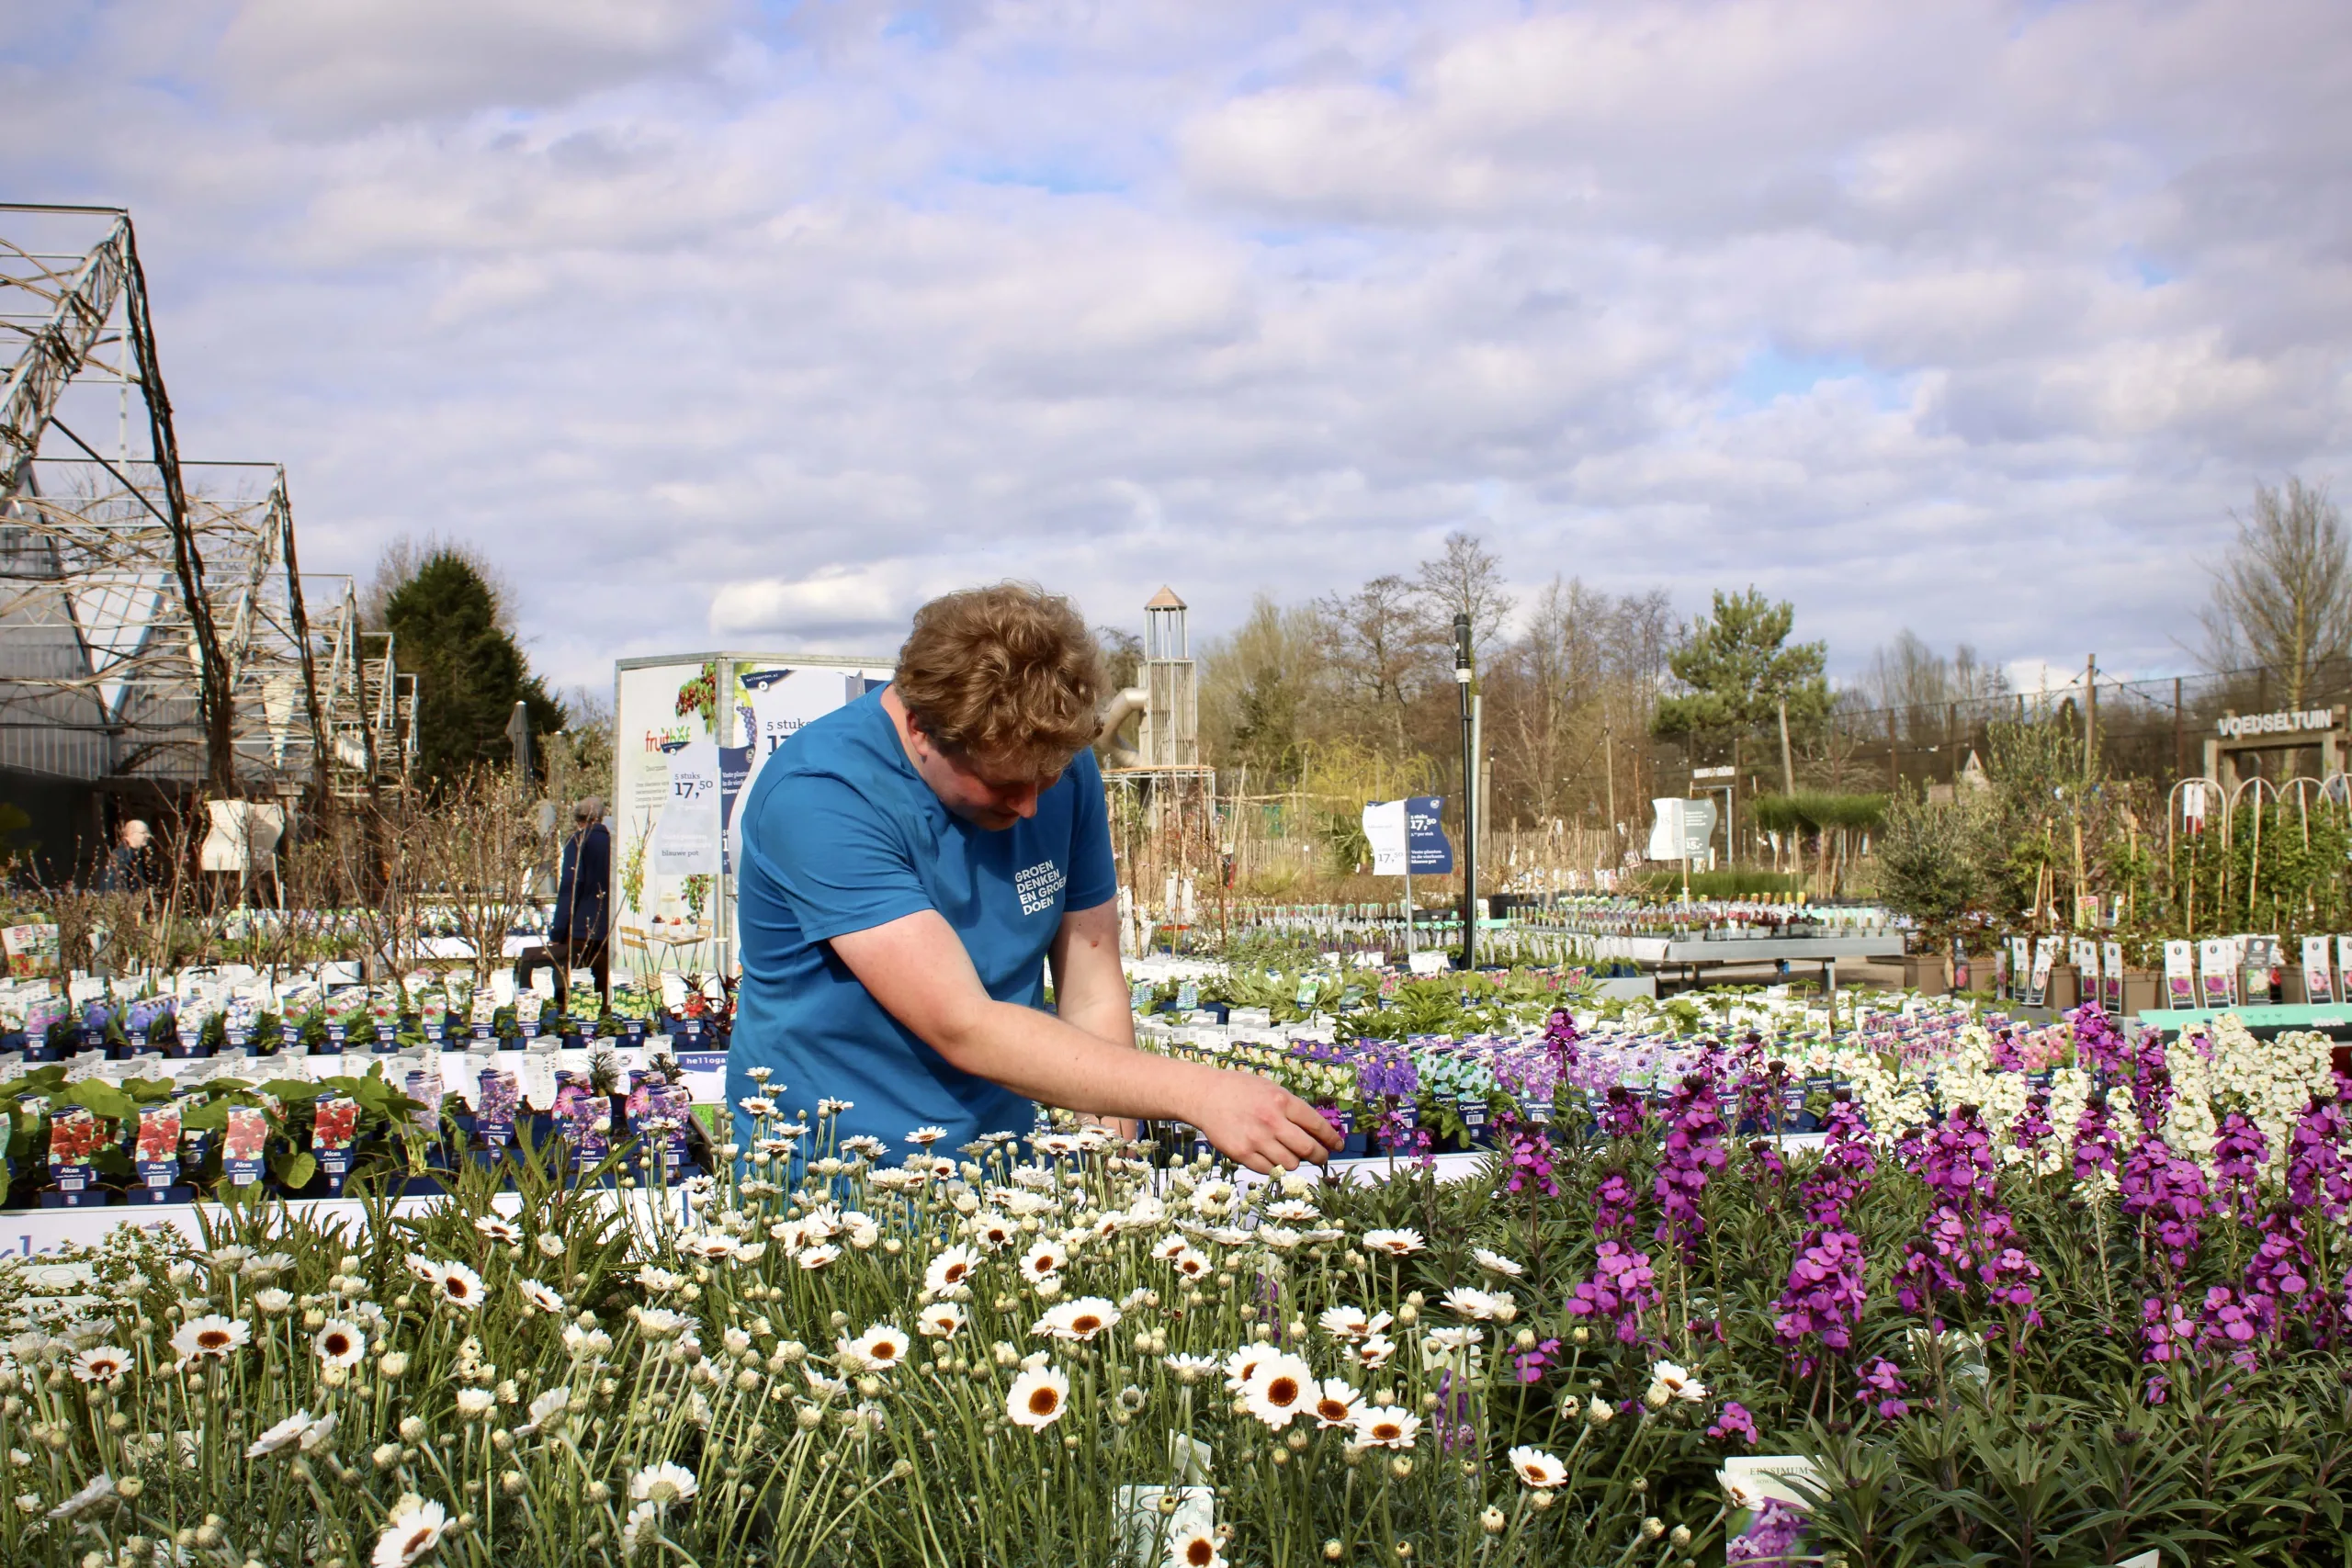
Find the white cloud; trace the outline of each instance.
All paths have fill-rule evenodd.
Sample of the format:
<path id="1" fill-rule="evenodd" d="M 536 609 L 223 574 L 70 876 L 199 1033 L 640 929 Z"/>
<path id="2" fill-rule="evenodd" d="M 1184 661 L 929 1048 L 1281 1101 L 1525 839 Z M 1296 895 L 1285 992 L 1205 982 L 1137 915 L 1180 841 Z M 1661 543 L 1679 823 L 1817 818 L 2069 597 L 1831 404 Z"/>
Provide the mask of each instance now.
<path id="1" fill-rule="evenodd" d="M 23 125 L 0 149 L 7 188 L 134 207 L 186 448 L 288 461 L 308 567 L 361 571 L 390 533 L 465 532 L 508 567 L 535 654 L 559 681 L 601 683 L 612 657 L 754 637 L 885 649 L 925 592 L 1008 575 L 1046 580 L 1122 623 L 1166 580 L 1214 631 L 1262 590 L 1292 601 L 1413 564 L 1454 525 L 1482 530 L 1523 581 L 1567 571 L 1621 589 L 1666 582 L 1687 610 L 1718 584 L 1781 593 L 1849 668 L 1901 625 L 2007 660 L 2081 643 L 2122 666 L 2164 667 L 2234 503 L 2289 469 L 2352 491 L 2351 16 L 2325 0 L 1712 4 L 1243 4 L 1224 0 L 801 6 L 780 21 L 727 5 L 161 6 L 151 0 L 0 34 L 0 83 Z"/>
<path id="2" fill-rule="evenodd" d="M 217 62 L 224 100 L 237 107 L 258 107 L 291 126 L 323 135 L 391 120 L 555 105 L 583 93 L 707 58 L 738 8 L 733 0 L 243 0 L 220 35 Z"/>

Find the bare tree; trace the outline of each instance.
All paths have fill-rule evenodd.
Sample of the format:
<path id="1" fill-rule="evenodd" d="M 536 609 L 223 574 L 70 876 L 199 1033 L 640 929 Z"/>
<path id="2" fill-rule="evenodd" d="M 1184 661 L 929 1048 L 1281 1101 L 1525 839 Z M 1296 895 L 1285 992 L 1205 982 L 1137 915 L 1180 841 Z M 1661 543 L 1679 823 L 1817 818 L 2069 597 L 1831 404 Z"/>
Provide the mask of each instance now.
<path id="1" fill-rule="evenodd" d="M 464 775 L 413 822 L 406 852 L 421 862 L 420 896 L 439 906 L 474 951 L 474 980 L 484 985 L 492 968 L 503 963 L 504 939 L 527 900 L 533 869 L 544 853 L 546 836 L 539 828 L 535 788 L 511 768 L 482 767 Z"/>
<path id="2" fill-rule="evenodd" d="M 1455 615 L 1464 614 L 1470 617 L 1474 649 L 1482 653 L 1501 638 L 1505 618 L 1515 603 L 1506 590 L 1500 562 L 1476 536 L 1458 531 L 1447 536 L 1442 556 L 1420 563 L 1415 589 L 1427 619 L 1434 625 L 1440 637 L 1450 637 Z"/>
<path id="3" fill-rule="evenodd" d="M 393 596 L 415 576 L 424 564 L 445 551 L 461 558 L 481 579 L 492 593 L 495 624 L 511 634 L 514 629 L 513 608 L 514 596 L 510 581 L 473 542 L 428 534 L 422 539 L 404 534 L 394 536 L 381 550 L 373 572 L 359 595 L 359 614 L 364 629 L 379 632 L 386 629 L 388 607 Z"/>
<path id="4" fill-rule="evenodd" d="M 1974 703 L 2006 694 L 2008 683 L 2002 671 L 1981 661 L 1973 647 L 1962 642 L 1948 659 L 1906 627 L 1891 643 L 1875 650 L 1868 675 L 1844 705 L 1896 710 L 1904 737 L 1914 741 L 1940 736 L 1951 704 Z"/>
<path id="5" fill-rule="evenodd" d="M 2321 663 L 2352 654 L 2352 570 L 2341 513 L 2324 490 L 2290 476 L 2282 489 L 2257 485 L 2251 516 L 2232 515 L 2237 530 L 2232 551 L 2213 571 L 2212 601 L 2202 615 L 2208 667 L 2220 671 L 2255 664 L 2266 667 L 2285 683 L 2288 706 L 2300 708 L 2313 688 Z"/>
<path id="6" fill-rule="evenodd" d="M 1316 606 L 1326 654 L 1342 703 L 1366 715 L 1399 756 L 1407 750 L 1406 713 L 1419 685 L 1419 675 L 1427 660 L 1430 631 L 1414 586 L 1399 576 L 1387 574 L 1368 581 L 1354 594 L 1325 596 Z"/>

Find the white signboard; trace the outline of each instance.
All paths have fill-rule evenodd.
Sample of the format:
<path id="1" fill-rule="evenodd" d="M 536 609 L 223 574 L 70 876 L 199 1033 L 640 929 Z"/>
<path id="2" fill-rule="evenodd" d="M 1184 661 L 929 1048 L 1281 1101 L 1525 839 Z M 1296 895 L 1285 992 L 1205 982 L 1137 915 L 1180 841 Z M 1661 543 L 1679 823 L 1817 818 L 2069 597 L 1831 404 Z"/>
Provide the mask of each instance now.
<path id="1" fill-rule="evenodd" d="M 655 832 L 654 870 L 666 876 L 715 875 L 720 871 L 718 755 L 715 742 L 707 738 L 692 740 L 665 752 L 669 786 Z"/>
<path id="2" fill-rule="evenodd" d="M 889 679 L 890 662 L 824 657 L 724 655 L 626 662 L 617 671 L 616 689 L 616 792 L 611 805 L 613 942 L 615 976 L 639 978 L 665 972 L 713 974 L 731 967 L 731 852 L 738 837 L 733 811 L 768 757 L 799 727 Z"/>
<path id="3" fill-rule="evenodd" d="M 1407 874 L 1408 843 L 1405 800 L 1369 803 L 1363 808 L 1362 827 L 1373 854 L 1372 874 L 1383 876 L 1401 876 Z"/>
<path id="4" fill-rule="evenodd" d="M 1713 800 L 1664 797 L 1652 800 L 1656 817 L 1648 848 L 1648 858 L 1655 860 L 1704 859 L 1708 854 L 1717 822 L 1717 808 Z"/>

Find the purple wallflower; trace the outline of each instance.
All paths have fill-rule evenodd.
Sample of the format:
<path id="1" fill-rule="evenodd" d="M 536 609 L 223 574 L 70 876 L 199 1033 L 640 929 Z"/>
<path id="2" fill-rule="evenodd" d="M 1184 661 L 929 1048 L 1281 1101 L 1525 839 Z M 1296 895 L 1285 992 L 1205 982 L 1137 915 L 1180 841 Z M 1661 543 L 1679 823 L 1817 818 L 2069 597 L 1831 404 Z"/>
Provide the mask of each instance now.
<path id="1" fill-rule="evenodd" d="M 1720 1145 L 1724 1131 L 1712 1075 L 1702 1072 L 1686 1078 L 1670 1102 L 1663 1152 L 1653 1187 L 1664 1213 L 1655 1234 L 1657 1241 L 1679 1245 L 1686 1259 L 1694 1258 L 1706 1225 L 1699 1204 L 1712 1172 L 1722 1169 L 1727 1159 Z"/>
<path id="2" fill-rule="evenodd" d="M 1867 1140 L 1867 1131 L 1850 1100 L 1842 1096 L 1832 1102 L 1827 1118 L 1826 1139 L 1821 1161 L 1800 1186 L 1800 1198 L 1808 1224 L 1819 1228 L 1835 1228 L 1843 1224 L 1846 1209 L 1868 1190 L 1876 1168 L 1876 1157 Z"/>
<path id="3" fill-rule="evenodd" d="M 1819 1363 L 1807 1343 L 1840 1354 L 1849 1350 L 1865 1300 L 1865 1258 L 1860 1239 L 1849 1231 L 1835 1229 L 1810 1233 L 1792 1267 L 1786 1289 L 1777 1303 L 1776 1337 L 1789 1348 L 1801 1375 L 1810 1375 Z"/>
<path id="4" fill-rule="evenodd" d="M 2344 1152 L 2347 1126 L 2340 1102 L 2314 1099 L 2300 1118 L 2290 1142 L 2287 1186 L 2289 1201 L 2301 1209 L 2319 1204 L 2330 1219 L 2342 1219 L 2352 1207 L 2352 1168 L 2348 1169 Z"/>
<path id="5" fill-rule="evenodd" d="M 1608 1171 L 1595 1190 L 1593 1229 L 1596 1237 L 1630 1240 L 1634 1229 L 1638 1194 L 1623 1168 Z"/>
<path id="6" fill-rule="evenodd" d="M 2242 1113 L 2233 1111 L 2224 1113 L 2214 1145 L 2213 1162 L 2216 1176 L 2220 1179 L 2224 1205 L 2234 1206 L 2242 1215 L 2250 1219 L 2259 1206 L 2258 1177 L 2268 1152 L 2267 1137 Z"/>
<path id="7" fill-rule="evenodd" d="M 1946 1204 L 1965 1205 L 1973 1199 L 1991 1200 L 1995 1194 L 1995 1156 L 1992 1138 L 1974 1105 L 1961 1105 L 1920 1145 L 1917 1162 L 1920 1178 Z"/>
<path id="8" fill-rule="evenodd" d="M 2011 1129 L 2012 1140 L 2018 1147 L 2030 1152 L 2035 1151 L 2052 1134 L 2054 1129 L 2047 1115 L 2050 1099 L 2048 1090 L 2035 1090 Z"/>
<path id="9" fill-rule="evenodd" d="M 2124 1037 L 2103 1010 L 2095 1004 L 2086 1004 L 2073 1013 L 2073 1029 L 2077 1066 L 2090 1073 L 2121 1074 L 2129 1055 Z"/>
<path id="10" fill-rule="evenodd" d="M 2206 1213 L 2207 1188 L 2202 1171 L 2194 1161 L 2177 1157 L 2161 1137 L 2152 1133 L 2143 1138 L 2123 1164 L 2118 1179 L 2124 1213 L 2142 1222 L 2143 1235 L 2164 1249 L 2173 1269 L 2182 1269 L 2201 1240 L 2199 1224 Z"/>
<path id="11" fill-rule="evenodd" d="M 2088 1181 L 2096 1171 L 2116 1171 L 2120 1144 L 2105 1099 L 2095 1096 L 2086 1103 L 2077 1122 L 2073 1142 L 2073 1174 L 2077 1181 Z"/>
<path id="12" fill-rule="evenodd" d="M 1606 1100 L 1600 1117 L 1602 1135 L 1613 1139 L 1639 1137 L 1643 1133 L 1647 1122 L 1647 1105 L 1641 1098 L 1620 1085 L 1612 1085 L 1606 1090 Z"/>
<path id="13" fill-rule="evenodd" d="M 1557 1198 L 1560 1194 L 1553 1163 L 1554 1147 L 1544 1128 L 1520 1121 L 1517 1116 L 1505 1113 L 1498 1122 L 1509 1152 L 1506 1190 L 1515 1195 L 1532 1187 L 1544 1198 Z"/>
<path id="14" fill-rule="evenodd" d="M 2256 1227 L 2259 1238 L 2255 1254 L 2249 1260 L 2243 1278 L 2241 1296 L 2266 1336 L 2276 1336 L 2291 1318 L 2301 1314 L 2312 1288 L 2315 1268 L 2301 1219 L 2288 1213 L 2275 1213 L 2264 1215 Z M 2324 1312 L 2313 1319 L 2314 1335 L 2325 1344 L 2332 1327 Z"/>
<path id="15" fill-rule="evenodd" d="M 1752 1449 L 1760 1439 L 1752 1415 L 1737 1401 L 1726 1401 L 1718 1416 L 1707 1429 L 1706 1436 L 1718 1442 L 1726 1442 L 1736 1438 L 1745 1446 Z"/>
<path id="16" fill-rule="evenodd" d="M 1897 1419 L 1909 1414 L 1910 1406 L 1905 1398 L 1908 1389 L 1897 1365 L 1884 1357 L 1877 1357 L 1862 1370 L 1857 1397 L 1883 1419 Z"/>
<path id="17" fill-rule="evenodd" d="M 1513 1352 L 1515 1376 L 1521 1384 L 1531 1384 L 1539 1382 L 1556 1356 L 1561 1343 L 1557 1338 L 1545 1338 L 1531 1349 Z"/>
<path id="18" fill-rule="evenodd" d="M 1661 1300 L 1649 1257 L 1613 1240 L 1603 1240 L 1597 1249 L 1594 1278 L 1577 1285 L 1566 1306 L 1570 1314 L 1611 1323 L 1620 1342 L 1631 1344 L 1643 1340 L 1643 1317 L 1660 1304 Z"/>

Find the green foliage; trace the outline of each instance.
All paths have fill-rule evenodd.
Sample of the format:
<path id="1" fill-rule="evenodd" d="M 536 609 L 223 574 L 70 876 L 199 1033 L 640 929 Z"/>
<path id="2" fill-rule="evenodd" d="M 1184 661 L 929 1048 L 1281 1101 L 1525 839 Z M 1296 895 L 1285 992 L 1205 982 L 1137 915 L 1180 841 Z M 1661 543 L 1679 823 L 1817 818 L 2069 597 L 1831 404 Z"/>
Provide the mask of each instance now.
<path id="1" fill-rule="evenodd" d="M 455 550 L 441 550 L 426 558 L 387 603 L 386 618 L 401 669 L 418 674 L 417 772 L 430 785 L 445 783 L 484 762 L 511 762 L 514 750 L 505 731 L 515 702 L 526 703 L 534 739 L 562 728 L 563 712 L 533 673 L 514 637 L 498 625 L 494 592 L 472 565 Z"/>
<path id="2" fill-rule="evenodd" d="M 1880 891 L 1893 908 L 1921 921 L 1931 936 L 1940 938 L 1967 915 L 1987 909 L 1994 884 L 1990 867 L 1998 859 L 1997 806 L 1984 791 L 1963 790 L 1948 801 L 1932 801 L 1923 788 L 1902 792 L 1889 807 L 1876 842 Z"/>
<path id="3" fill-rule="evenodd" d="M 1883 794 L 1841 794 L 1815 791 L 1801 791 L 1793 794 L 1758 795 L 1750 803 L 1757 825 L 1770 830 L 1817 832 L 1829 828 L 1876 829 L 1885 817 L 1889 797 Z"/>
<path id="4" fill-rule="evenodd" d="M 1788 644 L 1793 623 L 1793 607 L 1786 602 L 1770 603 L 1752 587 L 1742 595 L 1715 592 L 1712 615 L 1700 618 L 1668 661 L 1673 675 L 1689 691 L 1660 700 L 1652 730 L 1660 737 L 1721 730 L 1745 732 L 1777 720 L 1778 705 L 1785 699 L 1792 728 L 1814 723 L 1827 714 L 1830 699 L 1824 670 L 1826 650 L 1821 642 Z"/>

